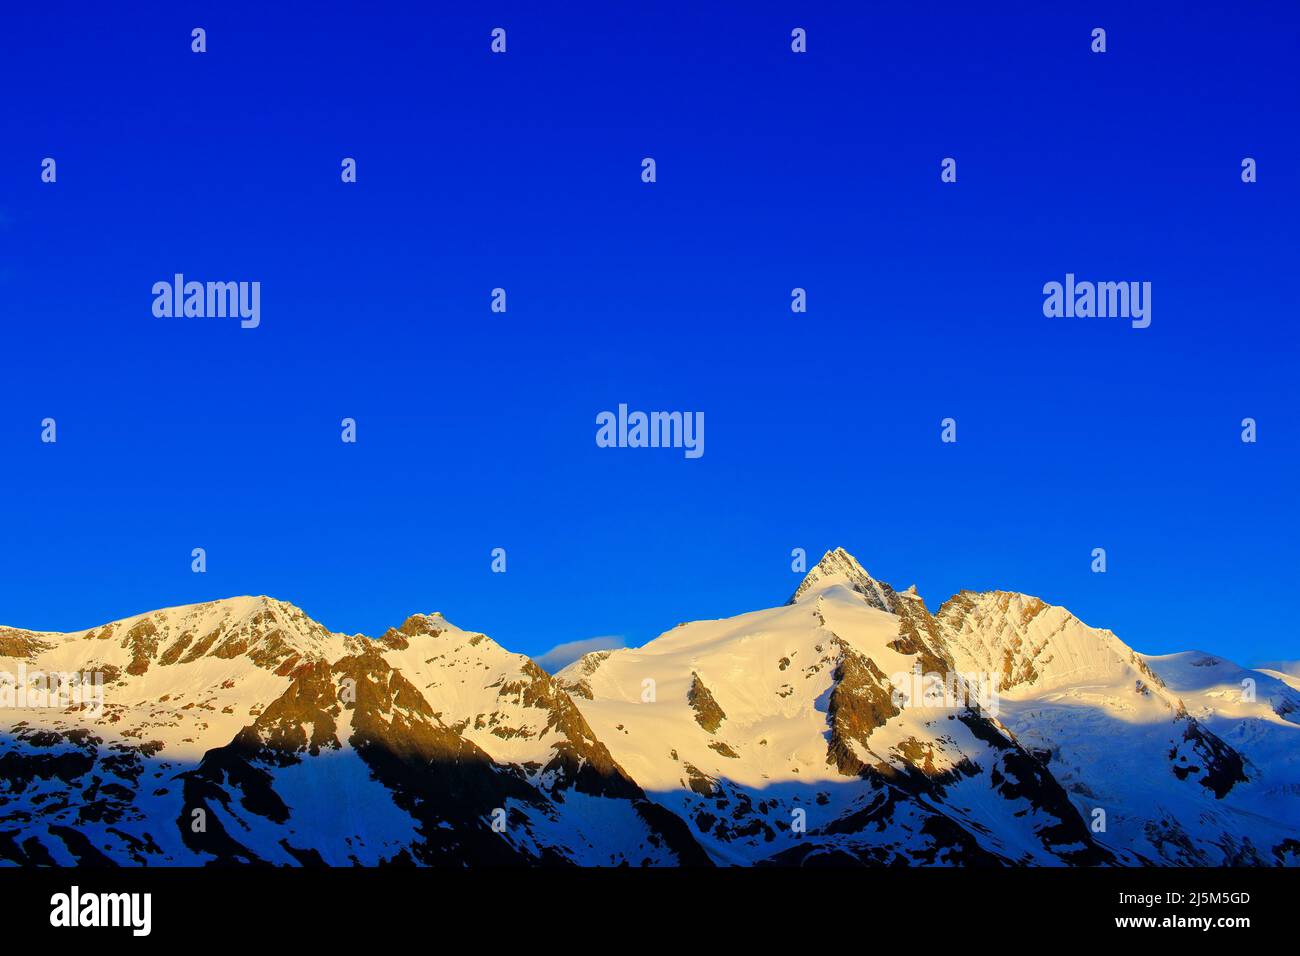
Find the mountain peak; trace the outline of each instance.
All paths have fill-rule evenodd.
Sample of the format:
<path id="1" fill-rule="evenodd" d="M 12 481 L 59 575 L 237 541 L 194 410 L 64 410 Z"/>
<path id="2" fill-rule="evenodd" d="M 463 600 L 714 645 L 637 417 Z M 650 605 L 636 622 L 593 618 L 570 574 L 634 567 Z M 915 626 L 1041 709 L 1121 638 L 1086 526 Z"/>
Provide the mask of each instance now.
<path id="1" fill-rule="evenodd" d="M 428 613 L 420 613 L 409 616 L 397 630 L 409 636 L 425 634 L 437 636 L 450 627 L 449 622 L 438 612 Z"/>
<path id="2" fill-rule="evenodd" d="M 825 553 L 819 562 L 807 574 L 787 603 L 794 604 L 812 594 L 819 594 L 827 588 L 836 585 L 847 587 L 860 594 L 873 606 L 888 612 L 893 612 L 897 595 L 890 586 L 874 579 L 853 556 L 842 548 L 838 547 Z"/>

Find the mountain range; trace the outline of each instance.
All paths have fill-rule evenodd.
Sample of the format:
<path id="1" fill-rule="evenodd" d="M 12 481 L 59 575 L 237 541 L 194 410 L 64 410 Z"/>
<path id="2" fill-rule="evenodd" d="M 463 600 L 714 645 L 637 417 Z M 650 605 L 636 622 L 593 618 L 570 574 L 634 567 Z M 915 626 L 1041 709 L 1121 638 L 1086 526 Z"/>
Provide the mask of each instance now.
<path id="1" fill-rule="evenodd" d="M 1300 866 L 1300 677 L 1287 665 L 1252 670 L 1200 651 L 1150 657 L 1041 599 L 1007 591 L 958 592 L 932 612 L 918 594 L 874 579 L 849 553 L 836 548 L 809 571 L 787 603 L 729 618 L 681 624 L 641 647 L 590 652 L 553 675 L 480 633 L 459 629 L 439 614 L 417 614 L 378 637 L 334 633 L 291 604 L 265 597 L 241 597 L 145 613 L 72 634 L 0 628 L 0 861 L 15 865 L 467 865 L 696 866 L 731 865 Z M 90 695 L 35 707 L 25 685 L 51 674 L 70 675 Z"/>

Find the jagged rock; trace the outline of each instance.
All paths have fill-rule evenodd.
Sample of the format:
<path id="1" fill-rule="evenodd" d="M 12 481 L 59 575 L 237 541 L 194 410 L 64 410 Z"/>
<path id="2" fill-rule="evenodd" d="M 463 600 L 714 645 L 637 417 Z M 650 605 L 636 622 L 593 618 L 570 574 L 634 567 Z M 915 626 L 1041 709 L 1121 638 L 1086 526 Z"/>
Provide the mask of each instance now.
<path id="1" fill-rule="evenodd" d="M 702 728 L 711 734 L 716 732 L 726 718 L 725 714 L 699 676 L 693 672 L 690 688 L 687 695 L 688 702 L 695 713 L 695 719 Z"/>

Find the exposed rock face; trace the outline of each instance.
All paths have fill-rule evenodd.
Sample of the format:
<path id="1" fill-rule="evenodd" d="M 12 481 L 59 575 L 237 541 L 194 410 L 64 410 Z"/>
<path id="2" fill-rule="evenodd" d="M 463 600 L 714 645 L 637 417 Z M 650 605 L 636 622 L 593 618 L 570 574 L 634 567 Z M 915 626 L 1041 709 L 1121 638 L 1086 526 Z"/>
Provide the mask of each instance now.
<path id="1" fill-rule="evenodd" d="M 39 652 L 47 649 L 52 645 L 40 639 L 39 635 L 10 628 L 0 628 L 0 657 L 12 658 L 19 660 L 30 660 Z"/>
<path id="2" fill-rule="evenodd" d="M 692 679 L 687 698 L 688 702 L 694 711 L 697 723 L 706 731 L 712 734 L 716 732 L 727 717 L 697 673 L 692 673 Z"/>
<path id="3" fill-rule="evenodd" d="M 1183 741 L 1188 747 L 1173 747 L 1169 754 L 1173 772 L 1181 781 L 1195 776 L 1200 785 L 1213 792 L 1216 798 L 1221 799 L 1227 795 L 1236 784 L 1247 782 L 1242 757 L 1229 746 L 1190 717 L 1185 717 L 1180 720 L 1183 725 Z"/>
<path id="4" fill-rule="evenodd" d="M 923 601 L 913 590 L 900 594 L 894 604 L 895 610 L 899 618 L 899 638 L 888 646 L 904 655 L 915 655 L 923 673 L 946 674 L 955 667 L 946 646 L 946 637 L 941 624 L 930 614 Z"/>
<path id="5" fill-rule="evenodd" d="M 899 714 L 899 708 L 891 701 L 892 689 L 885 676 L 871 659 L 859 653 L 837 637 L 832 640 L 840 654 L 833 676 L 833 686 L 829 697 L 828 717 L 830 725 L 827 760 L 846 776 L 857 776 L 866 772 L 867 766 L 858 754 L 866 750 L 871 733 Z"/>
<path id="6" fill-rule="evenodd" d="M 186 774 L 186 802 L 180 825 L 192 850 L 214 854 L 219 862 L 262 862 L 257 850 L 221 824 L 223 817 L 234 817 L 248 833 L 261 829 L 251 817 L 260 817 L 284 834 L 274 845 L 283 849 L 307 839 L 311 841 L 295 849 L 323 862 L 456 864 L 465 863 L 503 864 L 529 862 L 531 856 L 491 831 L 492 810 L 510 807 L 510 800 L 541 808 L 544 799 L 520 778 L 495 765 L 489 756 L 433 716 L 432 708 L 416 688 L 394 671 L 374 649 L 333 663 L 319 662 L 298 676 L 288 690 L 226 747 L 209 752 L 198 769 Z M 287 769 L 299 770 L 318 760 L 359 762 L 380 787 L 372 798 L 392 803 L 386 816 L 399 819 L 403 811 L 415 822 L 413 839 L 402 843 L 366 844 L 367 812 L 345 788 L 327 789 L 312 796 L 325 805 L 312 811 L 312 828 L 305 834 L 289 827 L 295 815 L 275 786 Z M 202 808 L 210 819 L 204 833 L 194 833 L 184 823 Z M 317 781 L 328 785 L 339 778 L 322 767 Z M 374 855 L 364 860 L 356 854 L 368 851 Z"/>

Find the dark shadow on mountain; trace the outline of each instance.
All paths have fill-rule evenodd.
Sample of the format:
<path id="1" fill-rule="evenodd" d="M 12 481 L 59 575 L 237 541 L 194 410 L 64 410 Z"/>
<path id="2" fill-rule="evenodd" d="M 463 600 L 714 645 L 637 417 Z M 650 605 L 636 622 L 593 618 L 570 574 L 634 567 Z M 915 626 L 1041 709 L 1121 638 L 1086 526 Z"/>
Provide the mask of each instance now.
<path id="1" fill-rule="evenodd" d="M 196 763 L 170 762 L 155 741 L 105 743 L 93 730 L 39 731 L 20 722 L 0 740 L 0 861 L 26 866 L 149 864 L 195 854 L 209 865 L 246 866 L 339 864 L 463 866 L 566 866 L 578 861 L 610 863 L 601 846 L 566 845 L 546 829 L 586 799 L 623 803 L 645 829 L 647 843 L 681 865 L 710 866 L 705 841 L 725 864 L 732 846 L 735 858 L 770 865 L 926 865 L 1005 866 L 1047 861 L 1086 866 L 1158 862 L 1108 848 L 1109 838 L 1094 836 L 1052 768 L 1052 749 L 1028 750 L 1004 735 L 991 720 L 967 709 L 948 715 L 990 748 L 981 762 L 966 758 L 937 767 L 925 742 L 904 740 L 885 756 L 872 749 L 872 735 L 889 713 L 878 672 L 847 655 L 830 694 L 818 702 L 829 714 L 828 765 L 838 768 L 843 782 L 780 783 L 756 790 L 682 762 L 683 787 L 649 796 L 619 767 L 567 699 L 547 702 L 564 737 L 545 766 L 501 764 L 434 714 L 424 697 L 378 654 L 360 653 L 331 664 L 307 664 L 298 669 L 289 687 L 226 745 L 210 750 Z M 1166 795 L 1184 794 L 1248 818 L 1252 812 L 1224 803 L 1252 771 L 1235 750 L 1188 716 L 1167 725 L 1175 745 L 1155 755 L 1167 764 Z M 1229 832 L 1224 850 L 1235 865 L 1296 863 L 1300 848 L 1290 836 L 1260 847 Z M 1188 864 L 1204 863 L 1201 852 L 1173 821 L 1148 835 Z M 1133 730 L 1095 708 L 1082 708 L 1092 734 L 1119 741 Z M 371 830 L 375 816 L 395 815 L 411 833 L 390 846 Z M 965 788 L 978 784 L 1000 802 L 992 817 L 970 812 Z M 285 770 L 308 780 L 309 798 L 286 790 Z M 805 811 L 805 830 L 793 836 L 791 808 Z M 634 865 L 650 861 L 628 854 L 616 862 Z"/>
<path id="2" fill-rule="evenodd" d="M 335 662 L 306 663 L 295 671 L 291 684 L 227 745 L 207 751 L 196 766 L 161 760 L 158 744 L 110 744 L 90 731 L 19 731 L 0 744 L 0 859 L 21 865 L 113 864 L 94 844 L 111 840 L 136 864 L 164 856 L 163 846 L 208 858 L 209 865 L 267 865 L 275 847 L 303 865 L 324 865 L 324 856 L 388 865 L 563 866 L 594 858 L 600 863 L 639 863 L 668 857 L 678 865 L 709 866 L 711 862 L 681 819 L 652 802 L 600 744 L 568 697 L 544 702 L 560 736 L 546 765 L 500 765 L 468 738 L 441 721 L 418 690 L 376 652 L 366 651 Z M 546 826 L 559 820 L 568 802 L 580 799 L 609 801 L 626 807 L 627 830 L 644 828 L 645 854 L 636 859 L 603 859 L 600 847 L 557 844 Z M 311 814 L 318 832 L 302 832 L 278 783 L 291 768 L 301 768 L 311 777 Z M 394 812 L 414 830 L 399 849 L 379 854 L 360 846 L 376 815 L 391 820 Z M 521 684 L 520 693 L 549 693 L 547 677 L 539 690 Z"/>

